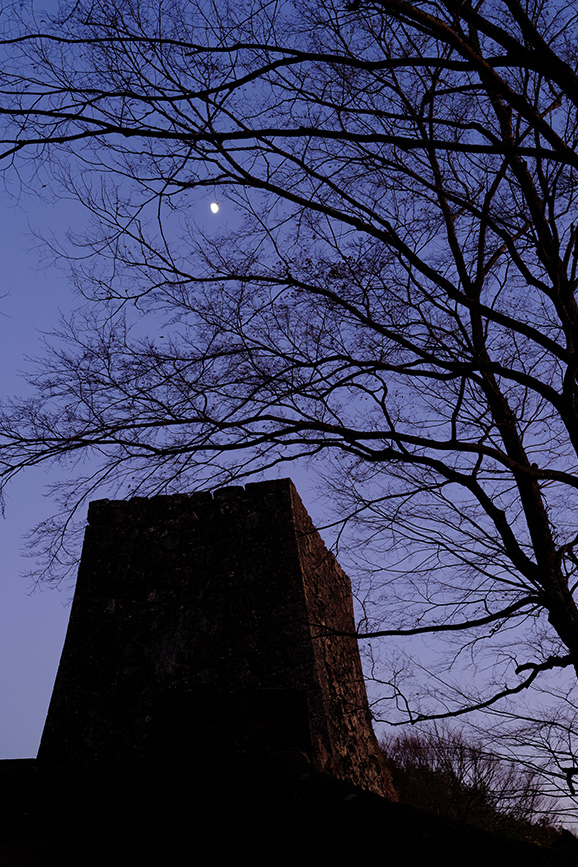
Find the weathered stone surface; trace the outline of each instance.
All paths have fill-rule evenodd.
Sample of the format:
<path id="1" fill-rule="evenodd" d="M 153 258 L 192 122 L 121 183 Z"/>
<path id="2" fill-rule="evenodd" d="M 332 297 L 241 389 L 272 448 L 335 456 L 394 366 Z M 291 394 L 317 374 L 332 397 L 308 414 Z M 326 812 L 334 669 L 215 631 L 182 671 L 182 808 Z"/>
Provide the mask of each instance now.
<path id="1" fill-rule="evenodd" d="M 44 765 L 118 767 L 186 762 L 199 769 L 242 769 L 269 762 L 276 753 L 294 750 L 309 756 L 315 769 L 395 798 L 372 729 L 356 640 L 349 581 L 317 533 L 289 479 L 199 494 L 92 503 L 69 627 L 38 758 Z"/>

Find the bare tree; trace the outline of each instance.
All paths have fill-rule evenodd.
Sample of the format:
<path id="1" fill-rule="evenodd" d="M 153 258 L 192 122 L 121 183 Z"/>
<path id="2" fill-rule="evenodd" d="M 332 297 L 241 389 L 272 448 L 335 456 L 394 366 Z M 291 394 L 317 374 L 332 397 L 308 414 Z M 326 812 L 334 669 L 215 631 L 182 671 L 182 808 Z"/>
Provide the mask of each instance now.
<path id="1" fill-rule="evenodd" d="M 522 839 L 551 844 L 560 830 L 550 823 L 548 814 L 553 805 L 542 793 L 542 782 L 535 773 L 520 768 L 484 747 L 483 742 L 468 739 L 463 733 L 443 726 L 435 726 L 422 732 L 404 732 L 383 741 L 382 748 L 392 772 L 397 792 L 401 802 L 492 831 L 518 837 Z"/>
<path id="2" fill-rule="evenodd" d="M 363 543 L 358 549 L 372 572 L 360 636 L 439 636 L 445 653 L 433 690 L 408 698 L 415 665 L 376 673 L 400 718 L 442 717 L 500 705 L 541 683 L 568 692 L 568 674 L 578 670 L 577 556 L 578 314 L 575 297 L 578 273 L 578 93 L 576 3 L 535 0 L 373 0 L 304 2 L 199 0 L 80 0 L 62 4 L 54 18 L 37 23 L 16 4 L 2 21 L 2 150 L 8 176 L 77 198 L 88 208 L 93 224 L 64 247 L 76 286 L 87 302 L 31 377 L 38 397 L 4 406 L 0 458 L 5 483 L 28 466 L 89 456 L 96 462 L 61 494 L 64 519 L 99 486 L 146 493 L 213 486 L 302 457 L 330 466 L 343 517 L 355 518 Z M 220 203 L 224 229 L 216 233 L 199 214 L 210 195 Z M 480 678 L 464 677 L 476 665 Z"/>

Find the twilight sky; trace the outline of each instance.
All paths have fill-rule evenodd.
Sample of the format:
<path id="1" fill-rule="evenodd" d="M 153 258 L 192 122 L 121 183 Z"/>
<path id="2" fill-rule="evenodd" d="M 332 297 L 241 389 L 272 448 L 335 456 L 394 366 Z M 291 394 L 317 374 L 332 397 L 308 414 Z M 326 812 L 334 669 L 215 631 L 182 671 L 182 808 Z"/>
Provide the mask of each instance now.
<path id="1" fill-rule="evenodd" d="M 0 587 L 0 759 L 34 757 L 37 751 L 63 643 L 70 610 L 72 588 L 55 589 L 50 587 L 36 589 L 24 574 L 31 564 L 26 557 L 26 532 L 35 524 L 52 513 L 51 502 L 45 495 L 44 485 L 60 474 L 34 468 L 18 479 L 8 491 L 5 517 L 0 519 L 2 546 Z M 42 332 L 50 332 L 58 323 L 59 311 L 65 313 L 78 304 L 62 271 L 47 262 L 28 226 L 43 234 L 53 232 L 62 238 L 69 224 L 83 218 L 75 203 L 45 204 L 22 194 L 18 206 L 4 193 L 0 201 L 0 252 L 2 261 L 0 299 L 0 398 L 20 393 L 27 387 L 20 374 L 27 366 L 26 357 L 42 354 Z M 302 469 L 282 467 L 278 475 L 291 475 L 314 521 L 316 511 L 310 485 Z M 227 216 L 225 207 L 216 215 L 211 214 L 209 197 L 206 202 L 207 226 Z"/>
<path id="2" fill-rule="evenodd" d="M 32 757 L 36 753 L 68 620 L 70 591 L 45 590 L 32 592 L 31 580 L 21 576 L 30 565 L 24 554 L 26 543 L 22 536 L 35 523 L 50 514 L 50 503 L 41 492 L 47 477 L 44 470 L 28 471 L 9 491 L 5 518 L 0 520 L 2 547 L 0 588 L 0 758 Z M 39 201 L 22 198 L 18 207 L 4 193 L 0 201 L 0 248 L 1 254 L 0 343 L 2 358 L 0 368 L 0 393 L 2 397 L 20 392 L 25 386 L 17 374 L 26 366 L 25 355 L 36 355 L 41 349 L 41 332 L 55 326 L 58 320 L 58 309 L 70 307 L 73 299 L 63 275 L 55 268 L 41 267 L 39 253 L 31 249 L 35 243 L 28 230 L 28 219 L 38 227 L 57 226 L 64 217 L 64 209 L 40 205 Z"/>

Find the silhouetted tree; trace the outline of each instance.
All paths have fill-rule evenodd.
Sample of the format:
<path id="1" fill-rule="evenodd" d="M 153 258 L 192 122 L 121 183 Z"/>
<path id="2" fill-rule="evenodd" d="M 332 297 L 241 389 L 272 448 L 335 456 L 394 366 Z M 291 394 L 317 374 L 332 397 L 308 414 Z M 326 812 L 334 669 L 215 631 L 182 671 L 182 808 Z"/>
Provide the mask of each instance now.
<path id="1" fill-rule="evenodd" d="M 550 821 L 548 815 L 553 804 L 542 795 L 542 781 L 534 772 L 517 766 L 483 747 L 482 743 L 467 739 L 461 732 L 435 727 L 428 731 L 403 733 L 382 741 L 382 748 L 393 775 L 394 783 L 401 802 L 494 832 L 549 845 L 560 835 L 560 829 Z"/>
<path id="2" fill-rule="evenodd" d="M 78 503 L 98 488 L 147 493 L 221 484 L 300 458 L 320 458 L 331 470 L 344 518 L 356 518 L 365 558 L 385 570 L 370 581 L 361 636 L 437 636 L 453 642 L 431 690 L 411 698 L 404 664 L 377 674 L 400 714 L 414 720 L 491 707 L 543 682 L 551 689 L 578 666 L 577 554 L 578 352 L 578 223 L 578 90 L 575 3 L 534 0 L 401 0 L 286 2 L 175 0 L 77 0 L 61 4 L 59 14 L 36 23 L 20 2 L 3 14 L 1 79 L 2 151 L 7 171 L 85 204 L 93 224 L 66 249 L 77 288 L 87 302 L 31 377 L 38 397 L 4 406 L 0 457 L 5 482 L 32 465 L 91 457 L 94 462 L 60 493 L 65 524 Z M 219 232 L 207 223 L 209 195 L 221 202 Z M 465 649 L 482 678 L 464 680 Z M 459 677 L 446 695 L 452 664 Z M 50 562 L 60 564 L 63 548 L 55 547 Z M 61 541 L 62 521 L 51 528 Z"/>

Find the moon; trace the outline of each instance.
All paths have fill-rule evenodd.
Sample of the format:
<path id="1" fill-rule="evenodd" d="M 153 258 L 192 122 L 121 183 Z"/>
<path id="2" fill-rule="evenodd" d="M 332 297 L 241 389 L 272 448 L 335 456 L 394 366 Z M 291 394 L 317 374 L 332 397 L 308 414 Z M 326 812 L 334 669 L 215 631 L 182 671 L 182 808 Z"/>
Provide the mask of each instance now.
<path id="1" fill-rule="evenodd" d="M 216 202 L 211 202 L 210 207 L 210 209 L 213 214 L 217 214 L 219 211 L 219 204 Z"/>

